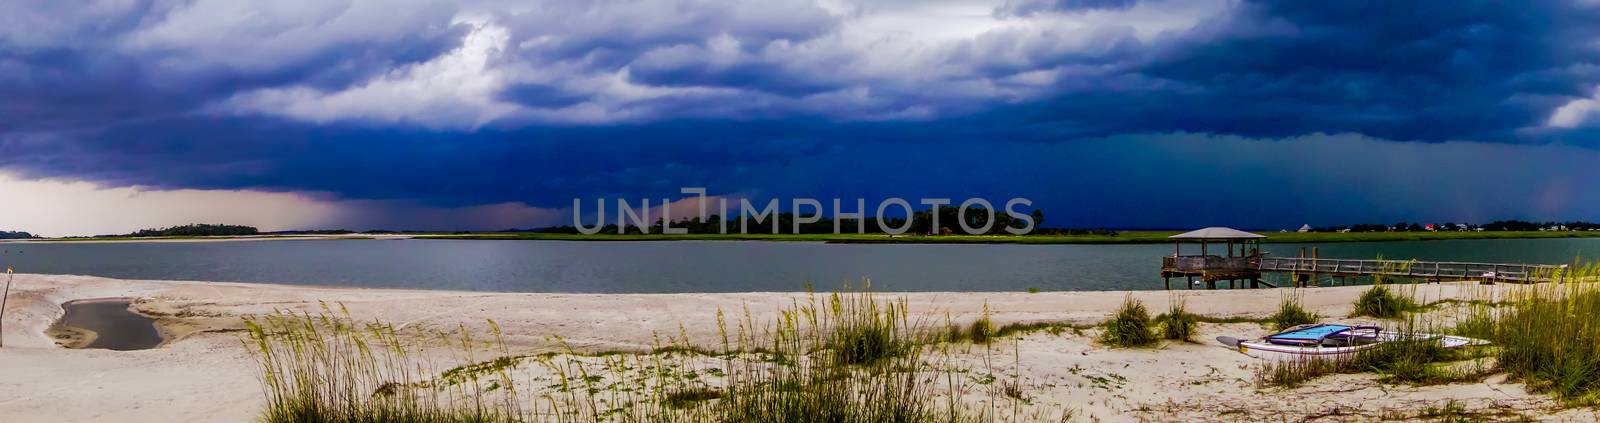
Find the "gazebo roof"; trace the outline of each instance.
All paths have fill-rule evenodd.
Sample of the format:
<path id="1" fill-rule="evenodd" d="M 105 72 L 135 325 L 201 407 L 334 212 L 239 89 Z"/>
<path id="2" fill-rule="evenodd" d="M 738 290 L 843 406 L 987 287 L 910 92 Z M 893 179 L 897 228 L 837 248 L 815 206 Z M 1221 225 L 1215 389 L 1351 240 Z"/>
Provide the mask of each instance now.
<path id="1" fill-rule="evenodd" d="M 1184 240 L 1230 240 L 1253 239 L 1265 238 L 1266 236 L 1247 232 L 1225 227 L 1210 227 L 1188 232 L 1181 234 L 1170 236 L 1169 239 Z"/>

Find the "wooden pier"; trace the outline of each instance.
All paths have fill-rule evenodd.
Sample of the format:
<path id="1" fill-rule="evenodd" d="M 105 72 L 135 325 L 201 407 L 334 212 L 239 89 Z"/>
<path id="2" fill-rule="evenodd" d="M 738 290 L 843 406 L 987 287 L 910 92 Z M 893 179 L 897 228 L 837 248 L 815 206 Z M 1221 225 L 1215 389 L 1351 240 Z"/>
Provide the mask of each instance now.
<path id="1" fill-rule="evenodd" d="M 1263 275 L 1269 273 L 1287 273 L 1295 286 L 1315 285 L 1322 277 L 1346 278 L 1359 277 L 1403 278 L 1431 281 L 1475 280 L 1487 283 L 1501 282 L 1518 283 L 1563 282 L 1567 266 L 1561 265 L 1418 261 L 1414 260 L 1351 260 L 1318 258 L 1314 250 L 1311 257 L 1306 257 L 1303 248 L 1300 257 L 1269 257 L 1259 251 L 1259 242 L 1266 236 L 1225 228 L 1208 228 L 1170 237 L 1175 241 L 1174 255 L 1163 257 L 1162 274 L 1167 289 L 1171 289 L 1171 278 L 1183 278 L 1191 288 L 1198 282 L 1214 290 L 1220 282 L 1227 282 L 1230 288 L 1243 287 L 1246 282 L 1251 287 L 1277 287 L 1263 280 Z M 1200 243 L 1200 255 L 1184 255 L 1183 243 Z M 1219 243 L 1227 244 L 1226 256 L 1209 254 L 1209 246 Z M 1240 245 L 1239 252 L 1235 252 L 1234 245 Z"/>
<path id="2" fill-rule="evenodd" d="M 1460 280 L 1475 280 L 1487 282 L 1532 283 L 1543 282 L 1560 282 L 1564 275 L 1565 266 L 1534 264 L 1507 264 L 1460 262 L 1442 262 L 1407 260 L 1351 260 L 1289 257 L 1260 257 L 1255 268 L 1262 272 L 1285 272 L 1299 275 L 1347 277 L 1373 276 L 1418 279 L 1433 281 Z"/>

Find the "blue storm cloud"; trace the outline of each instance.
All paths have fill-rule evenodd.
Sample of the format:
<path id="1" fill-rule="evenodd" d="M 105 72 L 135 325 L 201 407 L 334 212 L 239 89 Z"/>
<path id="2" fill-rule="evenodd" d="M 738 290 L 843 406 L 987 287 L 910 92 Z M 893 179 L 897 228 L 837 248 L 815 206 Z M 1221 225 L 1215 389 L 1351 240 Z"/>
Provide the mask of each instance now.
<path id="1" fill-rule="evenodd" d="M 1600 61 L 1600 9 L 1578 2 L 1278 2 L 1098 1 L 1074 2 L 868 2 L 832 8 L 804 1 L 537 2 L 514 9 L 497 3 L 289 1 L 266 5 L 200 1 L 95 2 L 79 7 L 27 1 L 0 5 L 0 169 L 31 177 L 62 177 L 120 186 L 329 192 L 342 198 L 404 200 L 447 207 L 518 201 L 541 207 L 567 207 L 573 198 L 668 196 L 683 186 L 770 197 L 1031 197 L 1061 225 L 1175 227 L 1220 223 L 1251 227 L 1411 219 L 1600 218 L 1593 189 L 1571 181 L 1596 179 L 1589 161 L 1595 155 Z"/>

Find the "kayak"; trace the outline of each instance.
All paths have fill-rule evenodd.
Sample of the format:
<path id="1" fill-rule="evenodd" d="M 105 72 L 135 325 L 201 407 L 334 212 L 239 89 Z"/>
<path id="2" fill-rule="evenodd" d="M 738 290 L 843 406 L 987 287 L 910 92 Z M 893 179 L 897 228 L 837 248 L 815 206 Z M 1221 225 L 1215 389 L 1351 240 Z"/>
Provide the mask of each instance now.
<path id="1" fill-rule="evenodd" d="M 1327 324 L 1310 324 L 1297 326 L 1256 340 L 1244 340 L 1225 336 L 1216 338 L 1219 342 L 1247 355 L 1262 359 L 1280 361 L 1342 359 L 1352 357 L 1358 352 L 1376 347 L 1384 343 L 1405 340 L 1431 340 L 1446 348 L 1457 348 L 1470 345 L 1486 345 L 1487 341 L 1457 336 L 1420 333 L 1404 333 L 1384 330 L 1379 326 Z"/>

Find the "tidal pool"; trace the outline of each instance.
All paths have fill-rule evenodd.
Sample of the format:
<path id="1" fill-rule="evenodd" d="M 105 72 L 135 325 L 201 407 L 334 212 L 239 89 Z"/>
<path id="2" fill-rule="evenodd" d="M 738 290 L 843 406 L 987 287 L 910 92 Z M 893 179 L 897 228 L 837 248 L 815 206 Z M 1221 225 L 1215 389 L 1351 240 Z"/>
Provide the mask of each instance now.
<path id="1" fill-rule="evenodd" d="M 63 339 L 69 348 L 107 349 L 123 351 L 155 348 L 163 343 L 164 339 L 151 318 L 134 312 L 130 309 L 131 298 L 111 298 L 71 301 L 62 305 L 66 313 L 54 327 L 58 339 Z"/>

